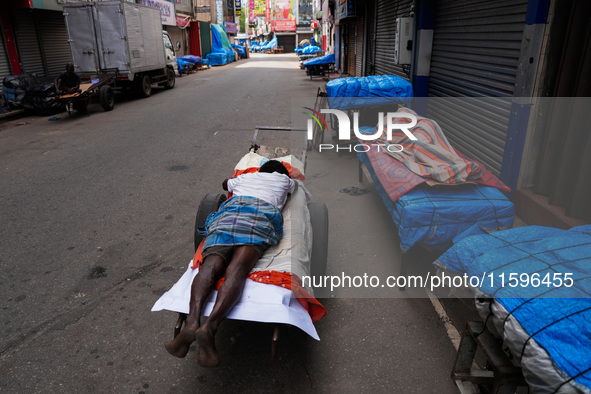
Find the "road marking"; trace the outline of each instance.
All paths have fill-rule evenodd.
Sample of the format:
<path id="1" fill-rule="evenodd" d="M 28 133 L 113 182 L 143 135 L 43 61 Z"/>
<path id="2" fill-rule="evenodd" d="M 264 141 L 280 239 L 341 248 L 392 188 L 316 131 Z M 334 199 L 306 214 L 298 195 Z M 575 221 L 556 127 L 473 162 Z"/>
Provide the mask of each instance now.
<path id="1" fill-rule="evenodd" d="M 445 310 L 443 306 L 437 296 L 431 291 L 427 290 L 427 293 L 431 302 L 439 316 L 444 323 L 448 336 L 456 350 L 458 350 L 461 338 L 460 334 L 451 322 L 451 320 Z"/>

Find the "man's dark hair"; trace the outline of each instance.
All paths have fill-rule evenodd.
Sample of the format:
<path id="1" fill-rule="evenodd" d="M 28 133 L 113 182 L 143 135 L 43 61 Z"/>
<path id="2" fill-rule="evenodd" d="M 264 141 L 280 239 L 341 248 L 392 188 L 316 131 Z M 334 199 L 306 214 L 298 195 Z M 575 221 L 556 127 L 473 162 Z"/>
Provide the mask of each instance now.
<path id="1" fill-rule="evenodd" d="M 285 166 L 279 161 L 275 160 L 269 160 L 261 166 L 259 172 L 271 173 L 276 172 L 285 175 L 289 177 L 289 172 Z"/>
<path id="2" fill-rule="evenodd" d="M 66 70 L 70 69 L 73 70 L 74 70 L 74 65 L 72 63 L 68 63 L 67 65 L 66 63 Z"/>

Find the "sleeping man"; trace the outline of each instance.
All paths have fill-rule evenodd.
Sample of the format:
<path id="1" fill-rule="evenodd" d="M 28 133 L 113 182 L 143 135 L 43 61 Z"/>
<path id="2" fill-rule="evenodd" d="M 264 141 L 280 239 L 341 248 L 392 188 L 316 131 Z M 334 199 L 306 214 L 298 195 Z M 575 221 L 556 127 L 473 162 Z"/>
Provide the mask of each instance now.
<path id="1" fill-rule="evenodd" d="M 219 358 L 215 345 L 215 335 L 219 325 L 240 298 L 247 276 L 268 247 L 279 242 L 283 233 L 283 217 L 281 211 L 287 199 L 287 195 L 293 192 L 296 184 L 289 176 L 289 172 L 280 161 L 270 160 L 261 166 L 259 172 L 245 174 L 223 181 L 223 189 L 233 193 L 233 197 L 225 202 L 218 211 L 210 215 L 206 220 L 207 234 L 204 242 L 201 266 L 193 281 L 191 289 L 190 310 L 183 329 L 172 341 L 165 343 L 166 350 L 171 354 L 178 357 L 185 357 L 193 340 L 198 342 L 198 361 L 201 366 L 212 367 L 219 365 Z M 218 281 L 224 275 L 225 279 L 219 290 L 211 314 L 204 324 L 200 326 L 200 318 L 203 306 Z"/>

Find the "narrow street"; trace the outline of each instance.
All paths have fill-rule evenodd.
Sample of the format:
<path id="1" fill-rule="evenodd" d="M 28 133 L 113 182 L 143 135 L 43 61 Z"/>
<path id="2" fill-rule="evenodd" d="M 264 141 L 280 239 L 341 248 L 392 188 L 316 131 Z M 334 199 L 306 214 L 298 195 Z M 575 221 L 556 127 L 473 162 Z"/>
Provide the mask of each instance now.
<path id="1" fill-rule="evenodd" d="M 185 359 L 175 359 L 164 350 L 163 343 L 172 338 L 176 314 L 171 312 L 149 312 L 154 302 L 178 280 L 192 257 L 195 213 L 203 195 L 221 191 L 221 181 L 230 176 L 237 161 L 248 151 L 256 125 L 290 126 L 293 98 L 314 104 L 317 88 L 326 84 L 320 79 L 310 80 L 298 66 L 298 58 L 294 54 L 254 55 L 249 59 L 178 78 L 174 90 L 155 89 L 147 100 L 117 95 L 115 109 L 105 113 L 97 102 L 90 106 L 90 115 L 60 113 L 57 121 L 48 116 L 28 116 L 0 122 L 0 304 L 2 311 L 0 350 L 0 392 L 88 392 L 183 393 L 206 392 L 343 392 L 457 393 L 450 374 L 456 353 L 445 324 L 427 296 L 405 295 L 398 290 L 358 293 L 340 289 L 320 301 L 327 307 L 327 316 L 315 325 L 322 341 L 315 341 L 296 328 L 283 328 L 278 360 L 270 360 L 271 325 L 226 320 L 216 337 L 223 364 L 214 370 L 198 366 L 195 345 Z M 394 225 L 376 191 L 368 181 L 359 184 L 357 155 L 309 152 L 305 183 L 315 201 L 324 202 L 329 208 L 329 232 L 328 275 L 394 275 L 399 272 L 400 252 Z M 466 318 L 453 313 L 455 303 L 462 303 L 464 314 L 468 308 L 461 300 L 443 300 L 456 329 L 460 329 Z M 433 260 L 416 254 L 412 270 L 429 270 Z M 351 195 L 340 191 L 353 186 L 369 191 L 364 195 Z"/>

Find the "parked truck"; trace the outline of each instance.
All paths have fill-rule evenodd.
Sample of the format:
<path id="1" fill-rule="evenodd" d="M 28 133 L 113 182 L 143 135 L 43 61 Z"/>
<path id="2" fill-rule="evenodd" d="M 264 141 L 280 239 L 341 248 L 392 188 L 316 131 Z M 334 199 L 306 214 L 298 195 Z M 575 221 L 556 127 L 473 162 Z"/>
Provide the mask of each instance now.
<path id="1" fill-rule="evenodd" d="M 143 5 L 116 0 L 117 1 L 88 1 L 77 3 L 68 3 L 63 6 L 65 21 L 75 70 L 82 77 L 93 78 L 103 75 L 115 75 L 113 89 L 134 88 L 143 98 L 152 94 L 152 84 L 158 84 L 170 90 L 175 86 L 175 75 L 178 66 L 170 37 L 162 28 L 160 10 Z"/>

